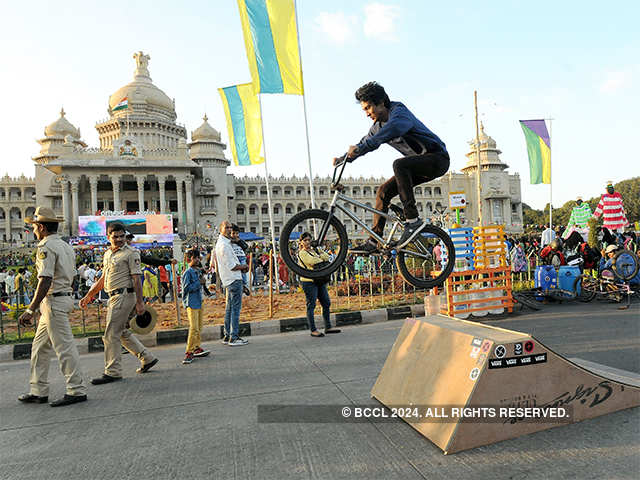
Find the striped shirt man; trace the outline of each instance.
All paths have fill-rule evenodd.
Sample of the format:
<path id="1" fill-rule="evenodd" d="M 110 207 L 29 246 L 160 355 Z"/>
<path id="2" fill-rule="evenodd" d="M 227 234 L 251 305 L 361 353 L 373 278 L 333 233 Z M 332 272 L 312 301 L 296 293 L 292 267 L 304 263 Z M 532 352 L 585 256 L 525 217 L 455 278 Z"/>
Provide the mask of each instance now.
<path id="1" fill-rule="evenodd" d="M 613 231 L 625 228 L 628 224 L 623 205 L 623 200 L 621 195 L 618 191 L 613 193 L 604 193 L 601 197 L 599 204 L 593 214 L 594 217 L 599 218 L 602 214 L 603 218 L 603 227 Z"/>

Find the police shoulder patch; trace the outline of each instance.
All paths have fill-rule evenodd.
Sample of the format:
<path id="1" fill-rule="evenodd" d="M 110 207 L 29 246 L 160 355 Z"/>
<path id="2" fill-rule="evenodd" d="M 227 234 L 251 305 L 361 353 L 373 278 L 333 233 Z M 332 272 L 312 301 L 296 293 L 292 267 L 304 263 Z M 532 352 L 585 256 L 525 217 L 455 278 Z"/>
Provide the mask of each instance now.
<path id="1" fill-rule="evenodd" d="M 42 260 L 46 259 L 47 255 L 47 252 L 44 250 L 38 250 L 37 257 Z"/>

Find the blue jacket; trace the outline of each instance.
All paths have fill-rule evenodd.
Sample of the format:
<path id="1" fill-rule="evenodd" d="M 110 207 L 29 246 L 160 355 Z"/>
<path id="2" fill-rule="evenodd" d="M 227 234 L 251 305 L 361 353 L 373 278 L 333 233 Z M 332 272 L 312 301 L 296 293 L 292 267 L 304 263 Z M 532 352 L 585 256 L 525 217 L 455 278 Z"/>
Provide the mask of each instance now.
<path id="1" fill-rule="evenodd" d="M 388 121 L 384 123 L 378 121 L 374 122 L 367 135 L 356 145 L 358 149 L 354 158 L 348 161 L 352 161 L 356 158 L 377 149 L 382 143 L 387 143 L 405 156 L 427 153 L 447 152 L 444 142 L 411 113 L 405 105 L 399 102 L 391 102 Z"/>
<path id="2" fill-rule="evenodd" d="M 185 308 L 201 309 L 202 305 L 202 295 L 200 279 L 200 275 L 196 269 L 190 267 L 182 274 L 182 279 L 183 304 Z"/>

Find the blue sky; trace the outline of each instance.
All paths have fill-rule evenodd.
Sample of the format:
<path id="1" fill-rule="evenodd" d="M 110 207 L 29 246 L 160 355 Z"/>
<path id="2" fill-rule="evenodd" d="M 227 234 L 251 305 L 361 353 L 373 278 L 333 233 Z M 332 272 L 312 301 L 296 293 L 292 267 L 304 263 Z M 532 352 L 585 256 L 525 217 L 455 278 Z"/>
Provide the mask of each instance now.
<path id="1" fill-rule="evenodd" d="M 549 1 L 432 2 L 418 1 L 298 1 L 298 10 L 313 172 L 322 175 L 331 174 L 330 159 L 358 141 L 371 124 L 353 98 L 354 89 L 374 79 L 386 88 L 392 100 L 402 101 L 446 143 L 452 158 L 452 169 L 458 171 L 465 165 L 468 142 L 474 136 L 473 91 L 478 89 L 480 117 L 487 133 L 497 141 L 502 161 L 521 175 L 524 202 L 541 209 L 550 197 L 547 185 L 530 185 L 524 139 L 518 119 L 552 118 L 554 202 L 557 206 L 580 195 L 590 197 L 601 193 L 607 180 L 617 181 L 640 174 L 640 156 L 637 145 L 640 105 L 640 36 L 635 23 L 640 16 L 639 2 Z M 204 112 L 226 142 L 226 127 L 217 88 L 250 81 L 236 2 L 231 0 L 170 2 L 166 1 L 99 1 L 12 2 L 3 6 L 2 48 L 0 70 L 4 94 L 0 128 L 4 153 L 0 173 L 33 175 L 32 157 L 40 150 L 34 139 L 43 137 L 43 127 L 58 118 L 61 105 L 89 145 L 97 146 L 96 122 L 107 117 L 108 96 L 132 79 L 135 64 L 131 54 L 140 49 L 151 56 L 149 67 L 154 83 L 176 101 L 178 120 L 191 132 L 200 126 Z M 303 110 L 300 96 L 264 96 L 263 101 L 266 151 L 271 175 L 303 175 L 308 172 Z M 390 176 L 396 152 L 385 146 L 350 165 L 348 173 L 354 176 Z M 264 175 L 263 167 L 231 167 L 235 175 Z"/>

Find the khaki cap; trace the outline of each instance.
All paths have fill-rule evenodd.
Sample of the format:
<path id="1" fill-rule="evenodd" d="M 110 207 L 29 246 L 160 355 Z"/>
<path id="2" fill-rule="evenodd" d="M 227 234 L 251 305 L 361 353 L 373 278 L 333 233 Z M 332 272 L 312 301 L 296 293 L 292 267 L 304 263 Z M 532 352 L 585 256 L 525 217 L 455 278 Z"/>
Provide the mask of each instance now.
<path id="1" fill-rule="evenodd" d="M 26 217 L 24 222 L 29 224 L 38 223 L 46 223 L 53 222 L 60 223 L 64 221 L 63 217 L 58 217 L 55 213 L 51 208 L 42 206 L 38 206 L 36 209 L 33 217 Z"/>

